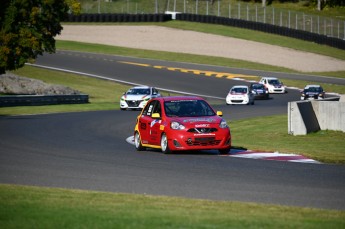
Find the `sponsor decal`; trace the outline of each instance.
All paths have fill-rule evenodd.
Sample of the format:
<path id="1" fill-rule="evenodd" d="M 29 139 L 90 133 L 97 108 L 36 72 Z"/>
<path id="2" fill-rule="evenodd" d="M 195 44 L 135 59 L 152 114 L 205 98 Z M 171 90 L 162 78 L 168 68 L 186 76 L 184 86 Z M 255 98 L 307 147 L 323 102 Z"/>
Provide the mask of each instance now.
<path id="1" fill-rule="evenodd" d="M 210 124 L 196 124 L 195 127 L 198 128 L 205 128 L 210 126 Z"/>
<path id="2" fill-rule="evenodd" d="M 197 133 L 192 136 L 215 136 L 215 134 L 213 133 Z"/>
<path id="3" fill-rule="evenodd" d="M 160 125 L 160 130 L 163 131 L 165 127 L 164 125 Z"/>
<path id="4" fill-rule="evenodd" d="M 215 122 L 215 119 L 211 118 L 196 118 L 192 119 L 187 119 L 183 120 L 184 123 L 188 122 L 192 123 L 197 122 L 207 122 L 211 123 Z"/>
<path id="5" fill-rule="evenodd" d="M 161 121 L 156 119 L 152 121 L 150 125 L 150 127 L 153 127 L 154 124 L 159 123 L 161 123 L 159 122 Z"/>

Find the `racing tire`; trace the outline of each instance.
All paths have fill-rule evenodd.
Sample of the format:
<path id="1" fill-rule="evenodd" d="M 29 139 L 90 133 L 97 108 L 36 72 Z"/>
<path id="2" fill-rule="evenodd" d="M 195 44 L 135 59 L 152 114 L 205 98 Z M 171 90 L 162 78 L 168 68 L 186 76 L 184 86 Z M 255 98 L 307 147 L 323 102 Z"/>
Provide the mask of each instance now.
<path id="1" fill-rule="evenodd" d="M 146 148 L 142 146 L 141 139 L 140 135 L 138 131 L 136 131 L 134 135 L 134 139 L 135 147 L 137 151 L 142 151 L 146 149 Z"/>
<path id="2" fill-rule="evenodd" d="M 126 110 L 126 108 L 120 108 L 121 112 L 122 111 Z"/>
<path id="3" fill-rule="evenodd" d="M 231 149 L 232 148 L 227 148 L 225 149 L 220 149 L 218 150 L 220 155 L 225 155 L 229 154 L 229 153 Z"/>
<path id="4" fill-rule="evenodd" d="M 163 133 L 161 137 L 161 149 L 162 153 L 166 154 L 171 153 L 171 149 L 170 151 L 168 144 L 168 139 L 165 133 Z"/>

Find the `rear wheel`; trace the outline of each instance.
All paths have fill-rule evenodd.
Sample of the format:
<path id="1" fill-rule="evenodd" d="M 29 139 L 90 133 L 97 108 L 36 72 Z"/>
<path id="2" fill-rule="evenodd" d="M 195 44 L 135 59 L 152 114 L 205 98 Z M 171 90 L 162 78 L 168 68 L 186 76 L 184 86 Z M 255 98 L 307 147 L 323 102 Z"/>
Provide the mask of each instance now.
<path id="1" fill-rule="evenodd" d="M 137 151 L 141 151 L 145 150 L 145 146 L 144 148 L 141 143 L 141 139 L 140 135 L 138 131 L 136 131 L 134 137 L 135 147 Z"/>
<path id="2" fill-rule="evenodd" d="M 165 133 L 163 133 L 161 137 L 161 149 L 164 154 L 170 153 L 171 152 L 168 145 L 168 141 L 167 137 Z"/>

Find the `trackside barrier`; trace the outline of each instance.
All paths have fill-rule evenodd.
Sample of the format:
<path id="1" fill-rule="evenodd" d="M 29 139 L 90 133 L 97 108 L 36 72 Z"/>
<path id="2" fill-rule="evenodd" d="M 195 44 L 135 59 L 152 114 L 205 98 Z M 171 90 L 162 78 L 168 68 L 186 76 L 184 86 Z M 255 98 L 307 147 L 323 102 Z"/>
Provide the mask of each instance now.
<path id="1" fill-rule="evenodd" d="M 65 19 L 64 21 L 67 22 L 163 22 L 172 20 L 172 15 L 170 14 L 83 14 L 77 15 L 69 14 Z"/>
<path id="2" fill-rule="evenodd" d="M 26 95 L 4 96 L 0 96 L 0 107 L 24 106 L 31 106 L 48 105 L 69 104 L 79 104 L 88 103 L 89 101 L 89 96 L 84 94 L 80 95 Z"/>
<path id="3" fill-rule="evenodd" d="M 254 30 L 269 33 L 285 36 L 308 41 L 341 49 L 345 49 L 345 40 L 309 32 L 270 24 L 259 22 L 249 21 L 240 19 L 221 17 L 210 15 L 181 14 L 176 14 L 176 20 L 207 23 L 224 25 Z"/>
<path id="4" fill-rule="evenodd" d="M 340 102 L 338 96 L 333 98 L 322 100 L 305 101 L 289 102 L 288 105 L 288 133 L 292 135 L 305 135 L 311 132 L 315 132 L 321 130 L 330 130 L 341 131 L 345 132 L 345 103 L 340 98 Z M 343 94 L 342 97 L 345 97 Z"/>

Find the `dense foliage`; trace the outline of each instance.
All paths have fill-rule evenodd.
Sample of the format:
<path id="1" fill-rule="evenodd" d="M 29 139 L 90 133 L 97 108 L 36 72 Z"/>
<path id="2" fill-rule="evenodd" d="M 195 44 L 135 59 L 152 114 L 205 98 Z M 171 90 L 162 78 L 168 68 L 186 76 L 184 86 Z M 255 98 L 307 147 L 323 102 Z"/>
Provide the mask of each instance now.
<path id="1" fill-rule="evenodd" d="M 55 51 L 55 41 L 54 37 L 60 33 L 62 29 L 61 22 L 69 11 L 73 11 L 78 7 L 78 3 L 74 0 L 68 0 L 64 1 L 60 0 L 2 0 L 0 10 L 0 74 L 4 73 L 7 70 L 13 70 L 22 67 L 26 62 L 36 58 L 44 52 L 48 52 L 51 53 Z"/>

